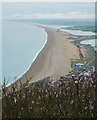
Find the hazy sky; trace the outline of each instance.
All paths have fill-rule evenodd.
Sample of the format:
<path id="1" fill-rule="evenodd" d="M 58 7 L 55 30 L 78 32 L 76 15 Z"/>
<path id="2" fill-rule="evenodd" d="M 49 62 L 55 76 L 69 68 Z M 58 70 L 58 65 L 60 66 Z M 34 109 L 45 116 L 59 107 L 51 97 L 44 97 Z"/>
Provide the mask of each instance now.
<path id="1" fill-rule="evenodd" d="M 95 15 L 95 3 L 90 3 L 88 2 L 84 3 L 82 2 L 78 3 L 80 2 L 72 3 L 74 2 L 63 3 L 59 2 L 61 3 L 30 3 L 26 2 L 18 3 L 19 2 L 15 3 L 9 2 L 11 3 L 3 3 L 2 7 L 3 9 L 2 8 L 3 14 L 3 18 L 14 19 L 19 19 L 23 18 L 30 19 L 35 19 L 33 18 L 38 19 L 94 19 Z"/>
<path id="2" fill-rule="evenodd" d="M 24 1 L 29 2 L 27 1 L 34 2 L 76 2 L 74 1 L 79 2 L 95 2 L 96 0 L 3 0 L 1 1 L 8 2 L 9 1 L 14 2 L 14 1 L 18 2 L 19 1 L 19 2 L 23 1 L 24 3 Z"/>

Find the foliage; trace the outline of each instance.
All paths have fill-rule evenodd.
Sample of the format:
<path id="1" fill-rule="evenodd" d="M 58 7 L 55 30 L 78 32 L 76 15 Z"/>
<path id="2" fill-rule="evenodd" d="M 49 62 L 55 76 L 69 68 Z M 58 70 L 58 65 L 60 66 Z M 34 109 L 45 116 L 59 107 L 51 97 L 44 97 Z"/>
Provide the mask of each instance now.
<path id="1" fill-rule="evenodd" d="M 27 83 L 21 86 L 21 89 L 17 91 L 16 87 L 14 84 L 12 87 L 10 92 L 9 93 L 6 87 L 4 87 L 2 88 L 3 92 L 2 101 L 3 101 L 2 106 L 2 114 L 3 118 L 96 118 L 97 116 L 97 82 L 95 82 L 95 81 L 97 77 L 95 73 L 93 73 L 90 77 L 80 76 L 72 76 L 71 78 L 65 77 L 59 77 L 61 78 L 57 81 L 53 81 L 50 77 L 44 78 L 44 79 L 37 82 L 33 83 L 29 85 Z"/>

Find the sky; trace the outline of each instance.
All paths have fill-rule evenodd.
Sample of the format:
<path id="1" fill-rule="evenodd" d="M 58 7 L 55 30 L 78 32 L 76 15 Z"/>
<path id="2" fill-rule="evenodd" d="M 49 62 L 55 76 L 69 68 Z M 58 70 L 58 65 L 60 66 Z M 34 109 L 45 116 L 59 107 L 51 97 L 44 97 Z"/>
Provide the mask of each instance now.
<path id="1" fill-rule="evenodd" d="M 17 3 L 11 2 L 7 2 L 9 3 L 3 2 L 2 5 L 2 11 L 3 15 L 2 13 L 4 19 L 94 19 L 95 17 L 95 3 L 93 2 L 63 2 L 65 3 L 59 2 L 60 3 L 54 2 L 50 3 L 49 1 L 48 3 L 40 2 L 36 3 L 32 2 L 15 2 Z"/>
<path id="2" fill-rule="evenodd" d="M 95 4 L 94 2 L 97 0 L 0 0 L 0 20 L 2 17 L 2 12 L 3 14 L 3 18 L 6 19 L 19 19 L 23 18 L 30 19 L 36 18 L 37 19 L 94 19 L 95 15 Z M 2 28 L 1 20 L 0 22 L 0 80 L 2 80 L 2 62 L 2 31 L 1 26 Z M 38 2 L 37 4 L 35 3 L 28 3 L 31 2 Z M 49 2 L 57 2 L 55 3 L 48 3 Z M 59 3 L 61 2 L 66 2 L 64 3 Z M 43 3 L 43 2 L 47 2 L 47 3 Z M 91 3 L 92 1 L 93 3 Z M 42 3 L 39 3 L 40 2 Z M 67 3 L 68 2 L 70 3 Z"/>
<path id="3" fill-rule="evenodd" d="M 95 2 L 97 0 L 0 0 L 3 2 L 11 2 L 9 1 L 14 2 L 25 2 L 23 1 L 28 2 L 30 2 L 28 1 L 33 2 Z"/>

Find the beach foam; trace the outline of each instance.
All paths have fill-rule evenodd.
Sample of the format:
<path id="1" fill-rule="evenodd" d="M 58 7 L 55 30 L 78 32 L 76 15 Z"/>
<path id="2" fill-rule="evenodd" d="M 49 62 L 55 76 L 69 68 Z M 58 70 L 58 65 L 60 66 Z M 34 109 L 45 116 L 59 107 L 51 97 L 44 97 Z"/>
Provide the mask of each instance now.
<path id="1" fill-rule="evenodd" d="M 18 30 L 21 31 L 20 34 L 21 32 L 24 32 L 24 33 L 23 33 L 24 35 L 18 36 L 18 39 L 17 39 L 15 37 L 16 41 L 14 42 L 14 38 L 15 36 L 13 35 L 14 37 L 11 37 L 12 35 L 8 34 L 6 36 L 10 36 L 11 38 L 13 38 L 13 39 L 9 39 L 9 37 L 6 37 L 6 39 L 4 39 L 4 37 L 3 37 L 3 76 L 2 77 L 4 77 L 5 76 L 7 80 L 9 78 L 9 76 L 11 76 L 10 79 L 9 83 L 11 84 L 12 83 L 15 82 L 16 80 L 19 79 L 22 75 L 25 74 L 28 70 L 29 69 L 33 61 L 33 63 L 41 50 L 44 47 L 47 41 L 47 33 L 44 30 L 43 28 L 39 28 L 38 26 L 29 25 L 29 24 L 15 23 L 15 22 L 13 22 L 11 23 L 11 22 L 7 22 L 10 23 L 9 25 L 11 24 L 11 25 L 15 25 L 16 24 L 17 26 L 15 26 L 15 27 L 17 27 L 17 31 L 19 28 L 18 26 L 20 26 L 21 28 L 20 28 L 21 30 Z M 13 59 L 14 57 L 13 55 L 15 55 L 14 50 L 15 50 L 15 52 L 17 53 L 16 55 L 18 54 L 19 51 L 19 49 L 21 45 L 23 47 L 22 49 L 20 49 L 20 52 L 21 52 L 20 55 L 26 56 L 24 57 L 18 55 L 19 57 L 15 56 L 17 58 L 15 59 L 16 61 L 14 61 L 14 59 Z M 9 46 L 6 48 L 6 45 L 11 45 L 14 50 L 10 50 L 10 52 L 7 51 L 9 50 L 8 48 L 9 48 Z M 18 42 L 19 47 L 18 47 L 18 52 L 17 49 L 15 50 L 15 48 L 17 48 L 16 46 L 17 46 L 17 43 L 16 46 L 14 45 L 15 44 L 15 42 Z M 6 59 L 5 58 L 4 55 L 6 55 L 6 54 L 4 54 L 5 48 L 7 53 L 8 52 L 7 55 L 8 55 L 8 57 L 6 56 Z M 16 69 L 17 69 L 17 71 L 15 70 L 14 69 L 12 70 L 13 67 L 11 67 L 16 65 Z M 7 44 L 7 42 L 8 40 L 11 40 L 11 43 L 10 44 Z M 5 62 L 4 60 L 8 60 L 6 61 L 7 63 L 6 66 L 5 66 L 6 68 L 4 68 Z M 18 63 L 21 63 L 22 65 L 20 65 L 20 68 L 17 66 Z M 5 31 L 5 32 L 3 31 L 3 36 L 7 33 L 6 31 L 8 30 Z M 9 29 L 10 32 L 11 32 L 11 29 L 9 27 L 7 29 Z M 34 27 L 35 27 L 35 31 L 33 35 Z M 12 52 L 12 55 L 8 54 L 9 53 Z M 10 57 L 11 60 L 12 60 L 12 62 L 8 58 Z M 25 36 L 26 35 L 26 38 L 25 39 L 23 39 Z M 27 39 L 27 35 L 30 35 L 30 36 L 28 36 L 28 39 Z M 23 50 L 24 49 L 25 52 L 22 52 Z M 15 35 L 19 35 L 17 33 Z M 35 47 L 35 51 L 34 51 L 34 47 Z M 34 37 L 36 35 L 37 37 Z M 30 46 L 29 46 L 29 43 L 30 43 Z M 35 46 L 34 46 L 34 43 L 35 43 Z M 29 54 L 28 54 L 28 51 L 29 51 Z M 32 54 L 31 54 L 31 51 L 32 51 Z M 26 60 L 29 62 L 26 62 Z M 17 76 L 17 77 L 14 77 L 14 76 Z M 14 26 L 13 27 L 12 29 L 14 28 Z M 24 29 L 22 27 L 24 27 Z M 22 29 L 24 30 L 22 31 Z M 15 33 L 15 31 L 13 31 Z M 42 33 L 42 35 L 40 35 Z M 15 48 L 13 46 L 15 46 Z M 25 47 L 26 49 L 24 49 Z M 22 55 L 21 53 L 23 53 Z M 12 65 L 12 63 L 14 64 Z M 8 73 L 6 74 L 6 72 Z M 27 53 L 26 50 L 27 50 Z M 11 62 L 11 65 L 10 62 Z M 18 69 L 19 69 L 19 72 Z M 0 83 L 3 84 L 3 83 Z M 25 32 L 24 31 L 25 30 Z M 31 30 L 29 31 L 29 30 Z M 39 38 L 39 37 L 41 37 Z M 44 39 L 42 40 L 42 39 Z M 17 40 L 19 40 L 17 41 Z M 23 41 L 23 40 L 25 40 Z M 5 43 L 4 42 L 5 41 Z M 31 58 L 29 59 L 29 58 Z M 16 63 L 16 62 L 18 62 Z M 24 63 L 24 65 L 23 64 Z M 8 66 L 10 66 L 8 67 Z M 20 69 L 22 69 L 20 70 Z M 21 74 L 21 73 L 23 73 Z M 7 23 L 6 24 L 7 24 Z M 11 27 L 11 26 L 10 26 Z M 26 31 L 27 31 L 27 32 Z M 18 32 L 19 33 L 19 32 Z M 25 32 L 26 32 L 26 33 Z M 32 33 L 31 32 L 32 32 Z M 38 33 L 37 32 L 38 32 Z M 31 33 L 31 34 L 30 33 Z M 36 33 L 36 34 L 35 33 Z M 14 43 L 13 43 L 14 42 Z M 23 43 L 24 42 L 24 43 Z M 27 42 L 28 42 L 28 43 Z M 19 44 L 20 43 L 20 44 Z M 27 44 L 26 43 L 27 43 Z M 24 46 L 24 47 L 23 47 Z M 29 50 L 30 50 L 30 51 Z M 29 54 L 30 54 L 30 55 Z M 12 57 L 13 57 L 13 58 Z M 23 59 L 24 58 L 24 59 Z M 21 61 L 22 60 L 22 61 Z M 23 61 L 24 60 L 24 61 Z M 22 62 L 22 63 L 21 62 Z M 26 64 L 27 63 L 27 64 Z M 29 64 L 28 64 L 29 63 Z M 23 66 L 22 65 L 23 65 Z M 4 73 L 5 73 L 5 74 Z M 2 82 L 3 82 L 3 81 Z"/>

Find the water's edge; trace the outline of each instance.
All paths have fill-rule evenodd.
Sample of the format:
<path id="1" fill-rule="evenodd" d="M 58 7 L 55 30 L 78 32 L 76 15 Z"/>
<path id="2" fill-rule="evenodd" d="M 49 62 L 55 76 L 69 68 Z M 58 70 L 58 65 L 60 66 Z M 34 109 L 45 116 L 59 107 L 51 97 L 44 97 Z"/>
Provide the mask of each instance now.
<path id="1" fill-rule="evenodd" d="M 43 45 L 40 49 L 36 54 L 32 61 L 32 62 L 24 72 L 15 79 L 16 80 L 12 82 L 8 84 L 7 83 L 7 87 L 14 83 L 14 82 L 18 80 L 25 74 L 26 74 L 26 73 L 29 69 L 33 63 L 36 59 L 39 54 L 46 44 L 47 42 L 47 33 L 44 28 L 37 26 L 37 27 L 41 28 L 44 32 L 46 36 L 46 39 Z M 36 25 L 35 24 L 35 26 L 36 26 Z"/>

